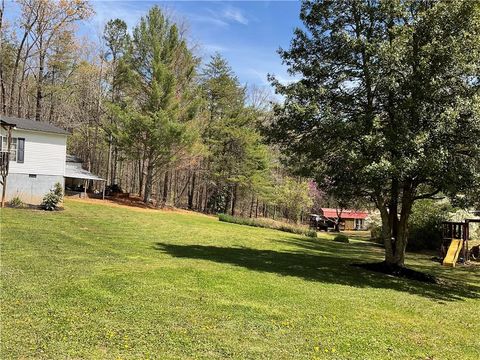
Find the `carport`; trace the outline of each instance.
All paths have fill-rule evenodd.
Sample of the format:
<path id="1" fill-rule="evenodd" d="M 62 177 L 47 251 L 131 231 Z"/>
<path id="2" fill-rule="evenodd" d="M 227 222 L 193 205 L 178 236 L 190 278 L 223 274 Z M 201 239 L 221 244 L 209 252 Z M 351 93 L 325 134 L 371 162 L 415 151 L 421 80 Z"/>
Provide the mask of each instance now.
<path id="1" fill-rule="evenodd" d="M 81 197 L 81 191 L 77 191 L 74 189 L 79 189 L 83 186 L 84 197 L 86 198 L 87 196 L 88 180 L 97 181 L 102 183 L 102 199 L 106 198 L 105 197 L 105 190 L 106 180 L 97 176 L 87 170 L 77 167 L 73 167 L 67 166 L 65 169 L 65 191 L 67 194 L 67 188 L 69 193 L 78 193 Z"/>

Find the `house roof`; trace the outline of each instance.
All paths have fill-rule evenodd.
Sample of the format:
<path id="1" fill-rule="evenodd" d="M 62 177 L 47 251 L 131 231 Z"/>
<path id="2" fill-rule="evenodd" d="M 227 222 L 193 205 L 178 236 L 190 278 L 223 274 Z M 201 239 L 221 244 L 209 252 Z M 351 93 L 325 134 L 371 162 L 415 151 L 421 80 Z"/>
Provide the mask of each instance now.
<path id="1" fill-rule="evenodd" d="M 338 213 L 340 214 L 340 218 L 343 219 L 365 219 L 368 215 L 369 214 L 365 211 L 360 211 L 347 209 L 343 210 L 338 209 Z M 337 213 L 337 209 L 333 208 L 321 208 L 322 212 L 322 215 L 328 218 L 336 218 L 338 217 Z M 341 210 L 341 215 L 340 213 Z"/>
<path id="2" fill-rule="evenodd" d="M 92 180 L 96 180 L 105 181 L 105 179 L 99 177 L 93 174 L 87 170 L 70 166 L 66 166 L 65 171 L 65 177 L 79 179 Z"/>
<path id="3" fill-rule="evenodd" d="M 66 154 L 66 161 L 67 163 L 71 162 L 76 163 L 82 163 L 83 161 L 78 157 L 76 155 Z"/>
<path id="4" fill-rule="evenodd" d="M 36 131 L 43 132 L 60 134 L 67 135 L 69 134 L 69 132 L 61 128 L 45 122 L 38 121 L 27 119 L 12 117 L 1 115 L 0 118 L 4 123 L 10 124 L 14 124 L 16 128 L 26 130 Z"/>

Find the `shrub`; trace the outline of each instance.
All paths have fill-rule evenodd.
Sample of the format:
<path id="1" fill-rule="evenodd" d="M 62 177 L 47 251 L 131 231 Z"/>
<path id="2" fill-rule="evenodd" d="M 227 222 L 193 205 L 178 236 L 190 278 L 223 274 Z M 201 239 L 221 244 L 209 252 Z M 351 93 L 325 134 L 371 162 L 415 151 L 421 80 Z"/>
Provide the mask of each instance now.
<path id="1" fill-rule="evenodd" d="M 16 208 L 20 208 L 24 205 L 21 199 L 17 196 L 15 196 L 9 203 L 10 206 Z"/>
<path id="2" fill-rule="evenodd" d="M 371 242 L 372 241 L 378 244 L 383 244 L 382 231 L 382 227 L 377 225 L 370 227 L 371 238 Z"/>
<path id="3" fill-rule="evenodd" d="M 54 186 L 54 188 L 50 190 L 50 192 L 45 195 L 42 202 L 41 207 L 45 210 L 52 211 L 56 209 L 58 205 L 58 203 L 62 201 L 63 195 L 63 190 L 61 184 L 57 182 Z"/>
<path id="4" fill-rule="evenodd" d="M 440 246 L 442 241 L 442 222 L 448 220 L 451 206 L 447 201 L 419 200 L 414 204 L 409 221 L 409 232 L 408 237 L 407 250 L 411 251 L 427 249 L 437 250 Z M 373 223 L 370 228 L 372 241 L 379 244 L 383 244 L 381 223 Z"/>
<path id="5" fill-rule="evenodd" d="M 339 234 L 334 237 L 333 241 L 338 242 L 345 243 L 349 243 L 349 239 L 348 236 L 347 236 L 343 234 Z"/>
<path id="6" fill-rule="evenodd" d="M 447 202 L 442 202 L 431 200 L 420 200 L 414 204 L 409 222 L 409 232 L 407 249 L 412 250 L 433 249 L 431 250 L 439 249 L 442 241 L 442 222 L 448 220 L 449 212 L 451 205 Z"/>
<path id="7" fill-rule="evenodd" d="M 115 184 L 110 185 L 106 186 L 105 190 L 105 194 L 108 196 L 109 196 L 116 194 L 120 194 L 124 193 L 124 192 L 119 185 Z"/>
<path id="8" fill-rule="evenodd" d="M 297 223 L 300 219 L 302 212 L 305 212 L 309 210 L 313 204 L 310 194 L 309 183 L 304 181 L 298 181 L 287 177 L 276 189 L 276 201 L 278 206 L 283 209 L 283 215 L 288 219 Z"/>
<path id="9" fill-rule="evenodd" d="M 281 222 L 269 219 L 253 219 L 233 216 L 225 214 L 219 214 L 218 216 L 220 221 L 225 222 L 233 223 L 243 225 L 273 229 L 296 234 L 303 235 L 310 237 L 317 237 L 316 231 L 303 226 L 288 224 Z"/>

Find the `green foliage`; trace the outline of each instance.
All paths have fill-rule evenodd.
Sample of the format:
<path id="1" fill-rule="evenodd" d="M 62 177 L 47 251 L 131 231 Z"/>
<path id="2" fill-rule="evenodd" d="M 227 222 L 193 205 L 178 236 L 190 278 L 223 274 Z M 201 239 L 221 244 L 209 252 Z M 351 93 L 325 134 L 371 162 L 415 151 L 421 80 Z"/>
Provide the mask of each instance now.
<path id="1" fill-rule="evenodd" d="M 50 190 L 50 192 L 45 195 L 42 202 L 41 207 L 42 209 L 50 211 L 56 210 L 59 203 L 62 201 L 63 197 L 63 189 L 60 183 L 57 182 L 54 186 L 54 188 Z"/>
<path id="2" fill-rule="evenodd" d="M 412 250 L 419 250 L 426 249 L 439 250 L 442 240 L 442 222 L 449 220 L 449 213 L 452 209 L 451 205 L 445 201 L 421 200 L 416 202 L 412 210 L 412 214 L 409 220 L 409 232 L 407 249 Z"/>
<path id="3" fill-rule="evenodd" d="M 103 38 L 105 41 L 108 50 L 105 54 L 106 59 L 110 59 L 111 58 L 114 65 L 124 54 L 128 46 L 129 39 L 129 35 L 127 31 L 127 25 L 125 21 L 117 18 L 108 21 L 104 28 Z"/>
<path id="4" fill-rule="evenodd" d="M 382 237 L 382 230 L 381 225 L 373 224 L 370 229 L 371 239 L 374 242 L 378 244 L 383 244 L 384 242 L 383 238 Z"/>
<path id="5" fill-rule="evenodd" d="M 328 1 L 303 1 L 300 16 L 304 26 L 296 30 L 290 49 L 279 51 L 290 72 L 302 79 L 286 85 L 272 79 L 277 91 L 285 97 L 285 103 L 276 107 L 276 117 L 268 133 L 305 173 L 315 177 L 328 193 L 350 200 L 355 198 L 372 199 L 381 212 L 387 239 L 395 239 L 386 248 L 386 260 L 402 265 L 406 240 L 404 228 L 416 199 L 429 198 L 441 191 L 449 195 L 467 192 L 480 181 L 480 53 L 480 7 L 478 2 L 469 0 L 447 1 Z"/>
<path id="6" fill-rule="evenodd" d="M 343 243 L 349 243 L 349 239 L 347 235 L 341 234 L 339 234 L 334 237 L 333 241 Z"/>
<path id="7" fill-rule="evenodd" d="M 130 157 L 141 159 L 146 162 L 146 177 L 144 201 L 149 201 L 154 177 L 177 159 L 179 155 L 191 149 L 198 134 L 191 125 L 199 105 L 199 98 L 195 83 L 195 67 L 198 61 L 189 50 L 185 41 L 180 35 L 176 24 L 170 21 L 158 6 L 153 6 L 145 17 L 141 18 L 139 23 L 133 30 L 132 38 L 120 63 L 124 92 L 129 95 L 122 101 L 116 101 L 109 107 L 111 116 L 120 120 L 120 125 L 116 130 L 116 137 Z M 112 46 L 117 44 L 117 32 L 124 33 L 123 25 L 114 32 Z M 128 37 L 121 35 L 122 41 L 128 41 Z"/>
<path id="8" fill-rule="evenodd" d="M 245 106 L 245 88 L 240 85 L 238 80 L 225 59 L 216 53 L 203 69 L 201 86 L 205 99 L 205 111 L 206 115 L 205 124 L 202 135 L 207 151 L 205 162 L 212 180 L 212 188 L 208 203 L 208 207 L 211 212 L 227 212 L 231 200 L 244 191 L 256 194 L 262 193 L 269 184 L 269 150 L 263 143 L 263 139 L 256 127 L 257 118 L 259 114 Z"/>
<path id="9" fill-rule="evenodd" d="M 268 228 L 296 234 L 304 235 L 308 237 L 317 237 L 317 232 L 313 230 L 303 226 L 288 224 L 268 219 L 249 218 L 237 217 L 225 214 L 219 214 L 218 216 L 220 221 L 256 227 Z"/>
<path id="10" fill-rule="evenodd" d="M 307 181 L 296 180 L 288 177 L 285 177 L 280 185 L 276 187 L 276 196 L 277 204 L 284 209 L 284 217 L 296 223 L 300 220 L 301 213 L 309 210 L 313 204 L 313 201 L 310 195 L 310 189 Z"/>
<path id="11" fill-rule="evenodd" d="M 9 205 L 10 207 L 19 208 L 23 207 L 24 203 L 23 202 L 20 198 L 19 196 L 15 196 L 9 201 Z"/>

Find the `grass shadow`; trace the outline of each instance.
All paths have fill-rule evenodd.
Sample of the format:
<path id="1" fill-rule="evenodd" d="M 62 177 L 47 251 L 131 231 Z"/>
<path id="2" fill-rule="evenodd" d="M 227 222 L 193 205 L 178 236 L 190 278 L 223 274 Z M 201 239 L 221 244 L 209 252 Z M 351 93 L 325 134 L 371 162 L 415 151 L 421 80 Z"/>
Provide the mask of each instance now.
<path id="1" fill-rule="evenodd" d="M 465 283 L 444 281 L 440 284 L 431 284 L 389 276 L 350 266 L 351 263 L 358 262 L 378 261 L 381 253 L 375 254 L 367 244 L 334 244 L 301 238 L 290 238 L 280 241 L 284 244 L 295 245 L 294 249 L 287 251 L 280 251 L 256 249 L 243 247 L 229 247 L 198 245 L 178 245 L 158 242 L 154 246 L 156 250 L 161 251 L 174 257 L 204 260 L 233 265 L 256 271 L 298 277 L 310 281 L 352 286 L 362 288 L 392 289 L 398 291 L 406 292 L 439 301 L 457 301 L 469 298 L 474 299 L 480 298 L 480 287 Z"/>

